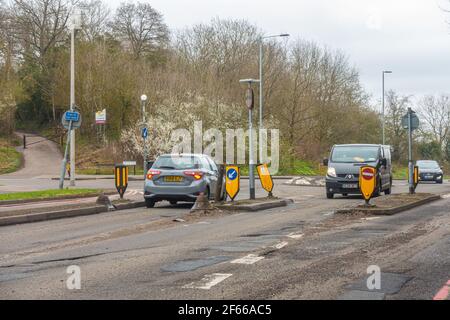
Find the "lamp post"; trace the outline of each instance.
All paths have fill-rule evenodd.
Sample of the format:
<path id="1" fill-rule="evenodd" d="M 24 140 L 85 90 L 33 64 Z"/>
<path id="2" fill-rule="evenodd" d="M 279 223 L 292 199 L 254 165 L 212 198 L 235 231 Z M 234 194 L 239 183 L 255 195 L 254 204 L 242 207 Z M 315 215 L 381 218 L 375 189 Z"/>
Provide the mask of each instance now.
<path id="1" fill-rule="evenodd" d="M 255 185 L 255 165 L 256 165 L 253 153 L 254 153 L 253 136 L 253 117 L 254 99 L 254 95 L 252 87 L 252 84 L 260 82 L 260 80 L 250 79 L 242 79 L 239 83 L 247 83 L 248 87 L 246 97 L 246 103 L 249 110 L 249 183 L 250 199 L 252 200 L 256 198 Z"/>
<path id="2" fill-rule="evenodd" d="M 78 8 L 72 16 L 71 33 L 71 58 L 70 85 L 70 111 L 74 111 L 75 107 L 75 39 L 76 31 L 81 29 L 81 12 Z M 75 130 L 71 129 L 70 136 L 70 186 L 75 186 Z"/>
<path id="3" fill-rule="evenodd" d="M 263 123 L 263 105 L 264 101 L 263 86 L 263 41 L 266 39 L 280 37 L 288 37 L 291 35 L 287 34 L 279 34 L 277 35 L 263 36 L 260 38 L 259 45 L 259 78 L 260 82 L 259 83 L 260 88 L 259 89 L 259 127 L 260 141 L 261 141 L 261 128 L 262 130 L 264 126 Z M 259 158 L 261 162 L 262 160 L 262 151 L 261 142 L 260 142 L 259 153 Z"/>
<path id="4" fill-rule="evenodd" d="M 142 135 L 144 143 L 143 165 L 144 177 L 147 173 L 147 142 L 146 144 L 147 137 L 147 133 L 146 116 L 145 108 L 148 97 L 144 94 L 140 97 L 141 102 L 142 112 L 142 118 L 143 124 Z"/>
<path id="5" fill-rule="evenodd" d="M 382 141 L 384 146 L 386 144 L 385 133 L 385 74 L 392 74 L 392 71 L 382 71 Z"/>

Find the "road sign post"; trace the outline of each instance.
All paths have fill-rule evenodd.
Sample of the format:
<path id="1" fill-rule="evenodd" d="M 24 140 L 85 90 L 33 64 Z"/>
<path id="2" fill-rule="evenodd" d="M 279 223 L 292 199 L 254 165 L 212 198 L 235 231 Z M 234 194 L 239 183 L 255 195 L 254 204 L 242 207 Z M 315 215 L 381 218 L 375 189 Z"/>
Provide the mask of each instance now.
<path id="1" fill-rule="evenodd" d="M 376 186 L 376 181 L 377 171 L 375 167 L 369 166 L 364 166 L 360 168 L 359 180 L 359 184 L 360 190 L 365 200 L 366 204 L 366 206 L 369 206 L 370 199 L 371 199 L 375 190 Z"/>
<path id="2" fill-rule="evenodd" d="M 229 198 L 230 198 L 233 202 L 240 190 L 240 170 L 238 166 L 227 166 L 225 171 L 226 173 L 226 182 L 225 184 L 226 188 L 226 192 Z"/>
<path id="3" fill-rule="evenodd" d="M 74 170 L 75 166 L 73 162 L 75 158 L 72 153 L 74 146 L 74 130 L 80 127 L 82 122 L 82 118 L 80 113 L 71 108 L 70 110 L 64 113 L 61 120 L 62 124 L 68 131 L 68 135 L 67 140 L 64 157 L 62 161 L 61 167 L 61 171 L 59 185 L 59 190 L 64 188 L 65 173 L 66 173 L 67 158 L 69 151 L 70 146 L 71 157 L 70 168 L 71 173 L 70 176 L 71 186 L 74 186 L 75 180 L 75 174 Z"/>
<path id="4" fill-rule="evenodd" d="M 116 188 L 119 193 L 121 199 L 123 199 L 123 197 L 127 189 L 128 185 L 128 167 L 124 165 L 116 165 L 115 168 L 115 184 Z"/>
<path id="5" fill-rule="evenodd" d="M 249 183 L 250 199 L 253 200 L 256 198 L 255 185 L 255 169 L 256 165 L 254 157 L 253 132 L 253 119 L 254 97 L 254 93 L 252 87 L 252 83 L 259 83 L 259 80 L 251 79 L 244 79 L 239 81 L 242 83 L 247 83 L 248 85 L 245 98 L 247 107 L 249 111 L 249 135 L 248 133 L 249 139 Z"/>
<path id="6" fill-rule="evenodd" d="M 268 168 L 267 164 L 262 164 L 258 166 L 257 165 L 257 170 L 260 180 L 262 187 L 269 193 L 269 197 L 273 197 L 272 193 L 274 185 L 272 177 Z"/>
<path id="7" fill-rule="evenodd" d="M 408 173 L 409 194 L 415 194 L 414 177 L 414 166 L 413 162 L 412 139 L 412 134 L 414 130 L 418 129 L 420 125 L 420 121 L 416 113 L 410 108 L 408 108 L 408 112 L 402 119 L 402 124 L 403 128 L 408 130 Z"/>

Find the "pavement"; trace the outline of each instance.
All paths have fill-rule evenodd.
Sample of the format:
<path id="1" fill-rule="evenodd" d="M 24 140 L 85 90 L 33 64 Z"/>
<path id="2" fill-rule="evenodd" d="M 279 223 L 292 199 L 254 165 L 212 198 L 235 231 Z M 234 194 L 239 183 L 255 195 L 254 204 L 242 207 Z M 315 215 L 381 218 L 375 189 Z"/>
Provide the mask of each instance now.
<path id="1" fill-rule="evenodd" d="M 322 188 L 283 185 L 283 181 L 275 181 L 275 194 L 291 198 L 295 201 L 286 207 L 259 212 L 242 212 L 185 218 L 191 206 L 182 204 L 174 206 L 162 202 L 152 209 L 141 208 L 81 217 L 0 228 L 0 299 L 355 299 L 433 299 L 443 290 L 450 278 L 450 196 L 450 185 L 419 184 L 419 191 L 442 194 L 445 199 L 392 216 L 372 217 L 353 215 L 334 215 L 334 209 L 363 202 L 359 197 L 327 199 Z M 360 284 L 366 280 L 368 267 L 377 265 L 381 271 L 381 289 L 372 292 Z M 69 290 L 66 286 L 68 267 L 76 265 L 81 269 L 81 290 Z M 393 193 L 407 192 L 407 183 L 396 182 Z M 243 181 L 242 196 L 246 196 L 247 183 Z M 258 188 L 257 193 L 262 196 L 264 192 Z"/>

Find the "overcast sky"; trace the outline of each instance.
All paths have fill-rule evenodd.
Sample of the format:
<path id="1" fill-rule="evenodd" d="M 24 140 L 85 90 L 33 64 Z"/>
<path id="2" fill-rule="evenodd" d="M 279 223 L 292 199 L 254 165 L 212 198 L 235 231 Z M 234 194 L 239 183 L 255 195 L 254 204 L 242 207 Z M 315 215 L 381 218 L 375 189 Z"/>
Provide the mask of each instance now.
<path id="1" fill-rule="evenodd" d="M 441 8 L 450 8 L 450 2 L 446 0 L 245 0 L 140 0 L 149 3 L 164 15 L 166 22 L 172 30 L 202 22 L 209 22 L 213 17 L 228 18 L 244 18 L 257 25 L 268 34 L 284 32 L 290 33 L 292 39 L 297 38 L 312 40 L 333 49 L 340 49 L 349 55 L 350 61 L 360 72 L 362 82 L 365 88 L 373 97 L 374 102 L 381 100 L 381 70 L 392 70 L 394 74 L 386 76 L 386 90 L 393 89 L 403 94 L 418 97 L 425 94 L 450 93 L 450 13 L 445 13 Z M 112 0 L 110 4 L 114 7 L 124 1 Z"/>

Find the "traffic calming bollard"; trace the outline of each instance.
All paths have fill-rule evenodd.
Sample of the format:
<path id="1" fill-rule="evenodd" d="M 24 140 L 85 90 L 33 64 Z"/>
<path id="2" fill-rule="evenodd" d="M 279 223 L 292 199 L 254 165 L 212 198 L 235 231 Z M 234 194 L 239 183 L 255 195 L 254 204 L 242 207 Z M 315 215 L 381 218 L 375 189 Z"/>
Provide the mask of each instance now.
<path id="1" fill-rule="evenodd" d="M 128 185 L 128 167 L 124 165 L 116 165 L 115 168 L 115 182 L 116 188 L 120 195 L 120 198 L 123 199 L 123 197 L 127 189 Z"/>
<path id="2" fill-rule="evenodd" d="M 370 166 L 364 166 L 360 168 L 359 180 L 359 184 L 360 190 L 365 200 L 365 204 L 366 206 L 370 206 L 369 202 L 372 197 L 376 187 L 377 168 Z"/>

